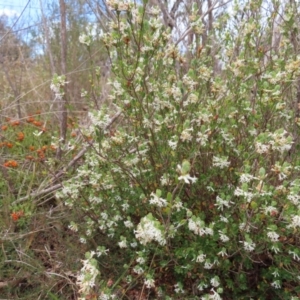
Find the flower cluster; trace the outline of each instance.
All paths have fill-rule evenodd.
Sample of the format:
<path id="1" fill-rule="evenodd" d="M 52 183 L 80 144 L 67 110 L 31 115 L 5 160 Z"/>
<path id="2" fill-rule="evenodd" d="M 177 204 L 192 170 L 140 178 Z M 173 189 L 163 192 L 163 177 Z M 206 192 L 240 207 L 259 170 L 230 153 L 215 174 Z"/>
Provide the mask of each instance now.
<path id="1" fill-rule="evenodd" d="M 79 293 L 84 295 L 84 296 L 88 294 L 92 290 L 95 285 L 96 277 L 100 274 L 98 269 L 97 266 L 97 261 L 93 257 L 95 254 L 95 252 L 86 253 L 86 259 L 82 260 L 83 266 L 77 278 L 76 284 L 78 285 L 79 289 Z"/>
<path id="2" fill-rule="evenodd" d="M 166 242 L 164 235 L 163 227 L 161 225 L 158 220 L 155 219 L 152 215 L 153 214 L 149 214 L 142 218 L 135 231 L 135 235 L 138 240 L 139 240 L 141 244 L 145 245 L 153 241 L 157 241 L 160 245 L 164 245 Z"/>

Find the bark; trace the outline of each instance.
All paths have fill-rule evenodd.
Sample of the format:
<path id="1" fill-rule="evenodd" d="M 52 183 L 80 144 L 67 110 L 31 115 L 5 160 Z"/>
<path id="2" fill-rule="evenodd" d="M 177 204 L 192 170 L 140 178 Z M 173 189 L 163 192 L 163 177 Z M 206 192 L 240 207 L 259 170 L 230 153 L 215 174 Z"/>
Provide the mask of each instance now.
<path id="1" fill-rule="evenodd" d="M 60 118 L 59 116 L 60 128 L 60 140 L 61 142 L 57 152 L 57 158 L 61 159 L 62 151 L 62 145 L 66 143 L 67 123 L 67 83 L 62 87 L 63 91 L 63 95 L 59 101 L 59 112 Z M 66 17 L 66 5 L 64 0 L 59 1 L 60 6 L 61 28 L 61 74 L 66 76 L 66 83 L 67 81 L 67 40 Z"/>

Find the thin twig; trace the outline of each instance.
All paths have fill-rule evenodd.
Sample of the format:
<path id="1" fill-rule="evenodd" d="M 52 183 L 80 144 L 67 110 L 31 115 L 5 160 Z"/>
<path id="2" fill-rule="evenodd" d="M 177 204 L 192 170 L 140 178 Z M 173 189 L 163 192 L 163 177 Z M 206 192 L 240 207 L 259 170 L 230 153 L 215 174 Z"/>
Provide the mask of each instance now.
<path id="1" fill-rule="evenodd" d="M 25 201 L 31 198 L 37 198 L 37 197 L 45 195 L 45 194 L 54 192 L 63 187 L 62 183 L 60 183 L 53 185 L 53 182 L 57 181 L 61 176 L 65 174 L 68 169 L 74 165 L 78 160 L 84 156 L 84 155 L 93 144 L 93 142 L 89 142 L 89 144 L 85 147 L 68 163 L 66 167 L 57 172 L 51 180 L 52 184 L 46 188 L 41 190 L 35 191 L 26 196 L 19 199 L 18 199 L 12 203 L 14 205 L 21 202 Z M 119 112 L 115 114 L 112 118 L 110 122 L 106 127 L 105 129 L 107 129 L 111 127 L 114 122 L 118 119 L 122 112 L 120 110 Z M 38 200 L 34 200 L 35 203 Z"/>

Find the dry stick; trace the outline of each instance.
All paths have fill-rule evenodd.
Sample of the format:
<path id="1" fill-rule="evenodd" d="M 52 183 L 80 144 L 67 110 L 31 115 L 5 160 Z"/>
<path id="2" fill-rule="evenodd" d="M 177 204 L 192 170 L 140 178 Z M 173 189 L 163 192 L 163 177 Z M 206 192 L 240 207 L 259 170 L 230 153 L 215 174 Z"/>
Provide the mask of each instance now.
<path id="1" fill-rule="evenodd" d="M 67 71 L 67 40 L 66 17 L 66 5 L 64 0 L 59 0 L 60 14 L 61 43 L 61 72 L 65 77 L 66 83 L 60 88 L 63 89 L 63 93 L 62 97 L 58 101 L 59 108 L 60 114 L 59 118 L 60 134 L 60 141 L 57 149 L 57 153 L 56 157 L 61 160 L 62 150 L 62 145 L 66 144 L 67 123 L 67 119 L 68 115 L 67 110 L 67 79 L 66 75 Z"/>
<path id="2" fill-rule="evenodd" d="M 82 149 L 64 168 L 57 172 L 54 176 L 50 181 L 57 181 L 61 176 L 65 174 L 67 170 L 75 164 L 88 150 L 93 144 L 91 141 L 87 146 Z M 44 195 L 48 193 L 51 193 L 57 190 L 63 186 L 61 183 L 57 183 L 59 184 L 52 185 L 44 189 L 36 191 L 28 195 L 17 200 L 12 203 L 14 205 L 18 203 L 22 202 L 31 198 L 36 198 L 40 196 Z M 109 129 L 116 120 L 121 115 L 122 111 L 117 112 L 112 118 L 110 122 L 106 127 L 105 130 Z M 37 202 L 36 200 L 33 202 Z"/>
<path id="3" fill-rule="evenodd" d="M 212 11 L 221 7 L 224 6 L 232 1 L 233 0 L 229 0 L 224 3 L 220 4 L 220 5 L 215 7 L 215 6 L 218 2 L 219 1 L 215 1 L 212 5 L 212 6 L 208 8 L 208 10 L 204 13 L 202 14 L 201 19 L 202 19 L 208 14 Z M 176 46 L 183 40 L 184 40 L 186 36 L 193 32 L 193 29 L 190 25 L 185 31 L 179 38 L 176 42 L 175 45 Z"/>

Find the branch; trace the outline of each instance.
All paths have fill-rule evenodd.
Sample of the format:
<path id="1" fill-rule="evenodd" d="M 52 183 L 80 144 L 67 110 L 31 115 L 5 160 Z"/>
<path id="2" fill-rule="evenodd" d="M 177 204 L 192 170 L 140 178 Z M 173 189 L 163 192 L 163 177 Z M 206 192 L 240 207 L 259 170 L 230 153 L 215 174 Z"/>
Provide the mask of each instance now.
<path id="1" fill-rule="evenodd" d="M 216 7 L 215 6 L 218 2 L 219 1 L 215 1 L 212 5 L 201 17 L 203 19 L 206 15 L 210 13 L 214 10 L 226 5 L 227 4 L 231 2 L 233 0 L 228 0 L 227 2 L 223 3 Z M 186 30 L 179 38 L 176 42 L 175 45 L 176 46 L 188 35 L 193 32 L 193 28 L 189 26 Z"/>
<path id="2" fill-rule="evenodd" d="M 86 152 L 90 149 L 94 142 L 90 142 L 87 146 L 82 149 L 67 165 L 67 166 L 63 168 L 55 174 L 51 180 L 50 180 L 52 183 L 58 180 L 61 176 L 65 174 L 68 169 L 75 165 L 75 164 L 79 159 L 83 157 Z M 57 184 L 48 186 L 47 188 L 33 192 L 28 195 L 17 200 L 12 203 L 13 205 L 27 200 L 29 199 L 36 198 L 43 195 L 54 192 L 61 188 L 63 186 L 61 182 Z M 106 127 L 105 130 L 109 129 L 112 125 L 118 118 L 121 115 L 122 111 L 117 112 L 112 118 L 110 122 Z"/>

